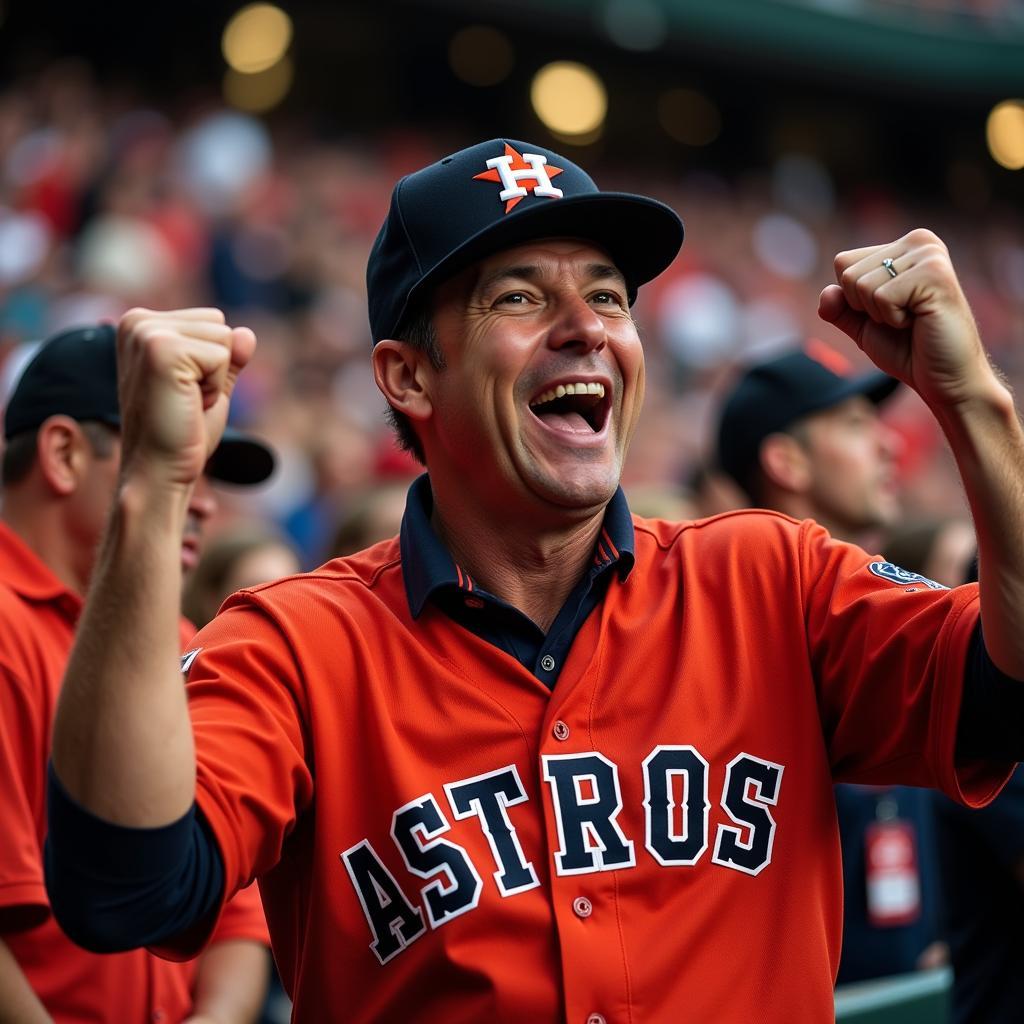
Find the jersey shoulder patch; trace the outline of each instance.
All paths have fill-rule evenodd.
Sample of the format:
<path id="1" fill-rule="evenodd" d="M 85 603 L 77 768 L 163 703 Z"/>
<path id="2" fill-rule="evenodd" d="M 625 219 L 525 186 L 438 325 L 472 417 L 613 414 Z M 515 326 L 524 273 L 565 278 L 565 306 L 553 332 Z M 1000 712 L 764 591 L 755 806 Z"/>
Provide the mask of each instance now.
<path id="1" fill-rule="evenodd" d="M 921 584 L 933 590 L 946 590 L 950 588 L 938 582 L 930 579 L 920 574 L 908 571 L 890 562 L 877 562 L 870 562 L 868 567 L 871 572 L 878 577 L 896 585 L 902 586 L 912 584 Z"/>
<path id="2" fill-rule="evenodd" d="M 187 676 L 190 669 L 197 656 L 203 648 L 199 647 L 191 650 L 185 653 L 181 656 L 180 665 L 181 671 L 183 675 Z"/>

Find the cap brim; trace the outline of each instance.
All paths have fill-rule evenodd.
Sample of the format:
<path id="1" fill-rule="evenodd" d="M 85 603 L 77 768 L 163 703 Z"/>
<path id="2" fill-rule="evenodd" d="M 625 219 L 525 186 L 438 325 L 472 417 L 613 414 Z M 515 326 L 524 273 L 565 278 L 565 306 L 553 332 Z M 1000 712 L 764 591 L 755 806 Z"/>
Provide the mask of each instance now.
<path id="1" fill-rule="evenodd" d="M 251 485 L 263 482 L 273 474 L 276 462 L 272 449 L 257 439 L 229 427 L 208 461 L 205 470 L 207 475 L 216 480 L 237 485 Z"/>
<path id="2" fill-rule="evenodd" d="M 639 287 L 657 276 L 673 262 L 683 242 L 684 230 L 681 218 L 668 206 L 651 198 L 625 193 L 602 192 L 584 194 L 530 204 L 529 208 L 511 211 L 505 219 L 493 223 L 470 238 L 427 272 L 411 290 L 398 322 L 416 297 L 478 260 L 505 248 L 539 238 L 571 237 L 588 240 L 605 249 L 625 278 L 631 305 Z"/>
<path id="3" fill-rule="evenodd" d="M 851 397 L 861 395 L 867 398 L 876 405 L 880 404 L 892 395 L 901 383 L 898 379 L 881 372 L 873 372 L 850 380 L 830 396 L 827 405 L 832 405 Z"/>

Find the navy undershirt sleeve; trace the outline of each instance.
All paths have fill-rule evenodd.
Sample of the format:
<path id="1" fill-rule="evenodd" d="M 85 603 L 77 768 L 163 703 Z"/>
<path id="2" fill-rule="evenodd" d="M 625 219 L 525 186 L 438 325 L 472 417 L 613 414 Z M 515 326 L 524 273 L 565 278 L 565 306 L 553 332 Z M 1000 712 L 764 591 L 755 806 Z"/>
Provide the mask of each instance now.
<path id="1" fill-rule="evenodd" d="M 46 884 L 53 913 L 62 928 L 74 942 L 93 952 L 106 953 L 159 944 L 199 928 L 220 903 L 225 875 L 219 849 L 202 814 L 194 806 L 180 820 L 159 828 L 131 828 L 106 822 L 82 808 L 67 793 L 50 765 L 48 772 L 48 829 L 44 857 Z"/>
<path id="2" fill-rule="evenodd" d="M 969 759 L 1022 761 L 1024 757 L 1024 682 L 1006 675 L 992 662 L 985 645 L 979 620 L 972 637 L 966 663 L 963 696 L 958 724 L 956 752 L 958 758 Z"/>

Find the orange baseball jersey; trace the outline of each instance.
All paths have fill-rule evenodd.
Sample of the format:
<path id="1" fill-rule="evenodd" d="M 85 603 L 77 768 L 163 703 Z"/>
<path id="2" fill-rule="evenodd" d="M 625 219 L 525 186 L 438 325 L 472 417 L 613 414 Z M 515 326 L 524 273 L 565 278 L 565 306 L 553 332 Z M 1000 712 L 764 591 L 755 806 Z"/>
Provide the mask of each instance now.
<path id="1" fill-rule="evenodd" d="M 171 963 L 142 950 L 100 956 L 83 951 L 69 941 L 51 916 L 43 879 L 42 854 L 45 829 L 46 766 L 50 755 L 50 731 L 60 685 L 82 604 L 8 526 L 0 522 L 0 768 L 4 781 L 0 788 L 0 815 L 4 838 L 0 846 L 0 934 L 54 1021 L 78 1024 L 117 1024 L 147 1021 L 180 1022 L 191 1011 L 196 962 Z M 241 938 L 267 943 L 266 923 L 255 887 L 242 891 L 227 904 L 212 941 Z M 182 640 L 195 632 L 183 619 Z"/>
<path id="2" fill-rule="evenodd" d="M 832 781 L 930 785 L 972 805 L 990 799 L 1010 775 L 1009 764 L 955 763 L 954 749 L 966 653 L 978 616 L 976 587 L 945 590 L 779 514 L 745 511 L 687 525 L 635 519 L 635 564 L 615 580 L 575 637 L 552 691 L 518 661 L 427 602 L 416 619 L 409 608 L 398 538 L 321 569 L 238 594 L 195 640 L 188 687 L 199 762 L 197 799 L 221 847 L 229 892 L 260 875 L 277 961 L 300 1022 L 343 1014 L 346 1021 L 513 1022 L 589 1024 L 776 1021 L 794 1024 L 830 1019 L 841 932 L 841 875 Z M 459 572 L 465 605 L 479 607 L 473 581 Z"/>

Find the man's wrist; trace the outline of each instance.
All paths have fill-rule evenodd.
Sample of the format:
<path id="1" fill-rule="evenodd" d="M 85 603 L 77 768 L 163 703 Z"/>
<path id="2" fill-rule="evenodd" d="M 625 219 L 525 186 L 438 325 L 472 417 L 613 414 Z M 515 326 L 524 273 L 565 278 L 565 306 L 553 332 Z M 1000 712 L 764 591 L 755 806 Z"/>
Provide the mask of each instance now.
<path id="1" fill-rule="evenodd" d="M 172 528 L 177 527 L 176 535 L 179 539 L 187 517 L 189 503 L 194 484 L 185 484 L 156 472 L 134 472 L 122 475 L 119 485 L 115 505 L 115 516 L 124 522 L 133 523 L 141 520 L 158 528 L 161 522 Z"/>
<path id="2" fill-rule="evenodd" d="M 954 400 L 932 409 L 951 442 L 960 438 L 980 440 L 986 432 L 994 429 L 1019 430 L 1019 419 L 1011 392 L 995 372 L 990 371 Z"/>

